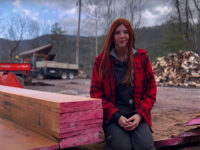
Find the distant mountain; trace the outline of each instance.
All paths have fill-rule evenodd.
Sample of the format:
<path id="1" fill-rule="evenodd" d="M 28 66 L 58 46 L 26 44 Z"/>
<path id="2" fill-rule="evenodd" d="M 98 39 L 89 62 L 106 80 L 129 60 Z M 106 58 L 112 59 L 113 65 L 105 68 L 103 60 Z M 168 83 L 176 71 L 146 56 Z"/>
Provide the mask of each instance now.
<path id="1" fill-rule="evenodd" d="M 48 43 L 53 43 L 53 47 L 50 52 L 56 54 L 55 60 L 58 61 L 71 63 L 75 63 L 75 56 L 76 42 L 76 36 L 69 35 L 65 35 L 54 37 L 51 36 L 53 35 L 44 35 L 32 40 L 26 40 L 22 41 L 17 49 L 16 53 L 17 53 L 35 48 L 44 45 Z M 138 48 L 142 48 L 148 50 L 151 59 L 155 59 L 156 55 L 156 53 L 160 50 L 159 45 L 160 41 L 162 38 L 164 27 L 162 26 L 158 26 L 154 27 L 142 28 L 140 29 L 133 32 L 135 32 L 136 40 L 135 46 Z M 81 37 L 80 40 L 80 50 L 79 54 L 80 58 L 80 67 L 87 72 L 90 72 L 94 62 L 95 54 L 95 37 Z M 12 41 L 7 40 L 3 39 L 0 39 L 0 61 L 5 61 L 8 56 L 8 52 L 14 42 Z M 105 37 L 106 36 L 100 36 L 102 37 L 98 37 L 98 41 L 99 45 L 98 46 L 99 52 L 102 47 Z"/>

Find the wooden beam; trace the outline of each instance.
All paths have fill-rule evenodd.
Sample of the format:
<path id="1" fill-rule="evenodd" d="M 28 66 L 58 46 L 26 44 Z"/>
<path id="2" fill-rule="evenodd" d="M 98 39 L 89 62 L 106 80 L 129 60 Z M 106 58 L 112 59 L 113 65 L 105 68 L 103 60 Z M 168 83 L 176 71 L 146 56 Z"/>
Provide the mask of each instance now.
<path id="1" fill-rule="evenodd" d="M 51 140 L 40 135 L 32 131 L 22 127 L 17 124 L 6 119 L 0 118 L 0 148 L 3 150 L 26 150 L 30 149 L 35 150 L 43 150 L 41 149 L 51 150 L 58 149 L 59 147 L 59 143 Z"/>
<path id="2" fill-rule="evenodd" d="M 200 142 L 200 128 L 195 128 L 197 129 L 190 130 L 186 132 L 183 132 L 172 138 L 168 139 L 161 140 L 157 141 L 154 142 L 155 147 L 158 148 L 167 147 L 181 145 L 193 143 Z"/>
<path id="3" fill-rule="evenodd" d="M 186 123 L 185 122 L 185 126 L 199 125 L 200 125 L 200 116 L 198 117 L 197 117 L 191 120 Z"/>
<path id="4" fill-rule="evenodd" d="M 59 142 L 59 145 L 64 148 L 70 147 L 75 145 L 78 146 L 78 145 L 91 144 L 95 142 L 102 141 L 104 137 L 99 137 L 102 133 L 103 110 L 102 107 L 101 100 L 92 98 L 60 94 L 33 90 L 15 88 L 11 87 L 4 86 L 0 86 L 0 116 L 8 119 L 20 125 L 24 128 L 30 129 L 52 140 L 52 141 Z"/>

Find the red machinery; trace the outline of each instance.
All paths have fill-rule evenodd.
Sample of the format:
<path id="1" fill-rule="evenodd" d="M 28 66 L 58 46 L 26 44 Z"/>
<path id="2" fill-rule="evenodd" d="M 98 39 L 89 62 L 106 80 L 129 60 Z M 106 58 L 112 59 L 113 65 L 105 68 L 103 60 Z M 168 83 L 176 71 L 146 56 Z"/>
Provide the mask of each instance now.
<path id="1" fill-rule="evenodd" d="M 3 85 L 17 87 L 23 88 L 23 86 L 22 86 L 24 82 L 30 82 L 31 80 L 30 68 L 31 68 L 29 63 L 0 63 L 0 85 Z"/>

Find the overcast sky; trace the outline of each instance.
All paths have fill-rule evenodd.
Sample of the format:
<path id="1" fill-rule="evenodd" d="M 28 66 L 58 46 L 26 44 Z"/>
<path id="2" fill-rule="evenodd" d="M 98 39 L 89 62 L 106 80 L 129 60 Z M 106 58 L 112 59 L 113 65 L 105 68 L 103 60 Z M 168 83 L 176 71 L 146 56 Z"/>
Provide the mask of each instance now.
<path id="1" fill-rule="evenodd" d="M 0 0 L 0 17 L 7 18 L 8 18 L 16 14 L 23 14 L 27 16 L 38 22 L 44 21 L 50 25 L 56 22 L 57 22 L 63 25 L 67 31 L 68 34 L 76 34 L 77 30 L 78 14 L 77 0 Z M 158 25 L 162 24 L 165 20 L 166 14 L 170 12 L 172 8 L 170 7 L 171 3 L 170 0 L 144 0 L 145 2 L 143 6 L 141 24 L 141 26 L 151 26 Z M 85 35 L 89 34 L 89 32 L 86 23 L 82 22 L 81 25 L 81 35 Z M 87 16 L 85 8 L 83 8 L 82 15 L 82 20 L 85 20 L 86 16 Z M 116 3 L 117 6 L 120 6 L 123 1 L 124 0 L 117 0 Z M 83 4 L 87 0 L 82 0 Z M 87 7 L 86 5 L 83 7 Z"/>

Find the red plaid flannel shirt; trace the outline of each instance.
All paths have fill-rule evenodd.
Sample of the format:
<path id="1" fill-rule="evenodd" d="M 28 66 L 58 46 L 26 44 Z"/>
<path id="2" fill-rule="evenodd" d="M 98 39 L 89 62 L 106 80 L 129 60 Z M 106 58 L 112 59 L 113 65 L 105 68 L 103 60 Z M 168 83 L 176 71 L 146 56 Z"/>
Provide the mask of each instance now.
<path id="1" fill-rule="evenodd" d="M 157 89 L 155 80 L 150 62 L 148 56 L 146 55 L 147 51 L 140 49 L 138 49 L 138 53 L 134 56 L 133 66 L 134 70 L 134 86 L 133 90 L 134 96 L 135 112 L 139 113 L 144 119 L 148 124 L 151 128 L 152 125 L 151 120 L 151 114 L 150 112 L 155 101 L 156 101 L 156 97 Z M 114 63 L 112 59 L 109 59 L 109 68 L 107 72 L 106 72 L 104 76 L 104 80 L 102 82 L 99 78 L 99 68 L 102 58 L 103 54 L 101 54 L 96 58 L 95 63 L 93 69 L 91 81 L 90 96 L 93 98 L 101 98 L 102 100 L 104 115 L 104 120 L 105 122 L 109 122 L 113 114 L 119 110 L 114 105 L 115 103 L 115 84 L 114 67 Z"/>

